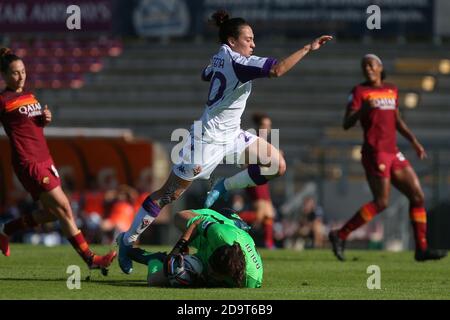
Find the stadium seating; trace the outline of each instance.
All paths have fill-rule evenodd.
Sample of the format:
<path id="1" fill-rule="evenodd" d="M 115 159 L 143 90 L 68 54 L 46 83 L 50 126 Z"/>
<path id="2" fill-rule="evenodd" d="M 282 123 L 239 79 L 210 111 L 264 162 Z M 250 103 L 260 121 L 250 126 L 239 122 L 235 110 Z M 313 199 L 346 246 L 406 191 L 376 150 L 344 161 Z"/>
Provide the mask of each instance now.
<path id="1" fill-rule="evenodd" d="M 77 91 L 67 90 L 41 92 L 57 109 L 59 123 L 110 126 L 129 126 L 159 141 L 168 143 L 171 130 L 180 127 L 189 128 L 191 122 L 201 115 L 209 85 L 200 80 L 200 73 L 217 47 L 214 43 L 188 47 L 184 44 L 156 45 L 136 41 L 127 43 L 123 54 L 118 58 L 104 60 L 102 72 L 88 78 L 83 89 Z M 349 90 L 361 80 L 359 59 L 368 50 L 356 44 L 337 44 L 329 44 L 323 51 L 312 53 L 286 76 L 276 80 L 264 79 L 254 82 L 253 93 L 249 100 L 243 123 L 244 128 L 250 126 L 250 114 L 255 111 L 264 111 L 273 117 L 274 125 L 282 129 L 281 138 L 284 146 L 297 152 L 287 154 L 288 157 L 298 157 L 302 145 L 315 143 L 325 137 L 326 128 L 340 126 Z M 445 121 L 440 113 L 449 97 L 444 90 L 440 90 L 441 83 L 450 86 L 450 81 L 437 74 L 435 91 L 425 92 L 422 88 L 423 78 L 436 72 L 437 61 L 443 58 L 444 50 L 426 45 L 409 45 L 405 48 L 398 46 L 386 47 L 378 43 L 372 51 L 382 56 L 388 75 L 388 81 L 398 84 L 401 95 L 400 104 L 404 114 L 413 128 L 445 126 Z M 268 46 L 262 45 L 257 48 L 256 54 L 284 57 L 295 48 L 286 45 Z M 409 92 L 420 93 L 419 108 L 412 110 L 404 108 L 403 95 Z M 79 110 L 89 110 L 88 114 Z M 408 69 L 411 64 L 417 67 Z"/>
<path id="2" fill-rule="evenodd" d="M 262 79 L 255 81 L 241 125 L 245 128 L 252 128 L 251 113 L 258 111 L 266 112 L 272 117 L 274 128 L 280 128 L 280 142 L 295 182 L 301 183 L 319 177 L 339 182 L 342 176 L 364 183 L 364 173 L 355 148 L 361 144 L 361 130 L 357 128 L 345 132 L 340 128 L 350 89 L 363 80 L 360 69 L 360 57 L 369 52 L 377 53 L 382 59 L 388 76 L 387 81 L 395 83 L 400 89 L 399 103 L 402 113 L 408 124 L 430 151 L 430 159 L 419 165 L 411 148 L 404 148 L 405 140 L 399 140 L 403 151 L 428 181 L 432 181 L 435 152 L 450 134 L 448 108 L 450 81 L 446 67 L 448 47 L 423 44 L 374 43 L 370 46 L 357 43 L 328 43 L 323 50 L 311 53 L 287 75 L 278 79 Z M 178 42 L 163 44 L 142 40 L 127 40 L 122 46 L 114 41 L 101 45 L 78 41 L 38 43 L 26 46 L 21 42 L 17 44 L 27 50 L 32 78 L 40 88 L 61 88 L 57 90 L 39 90 L 39 98 L 53 109 L 58 126 L 131 127 L 137 135 L 142 135 L 164 144 L 168 152 L 177 143 L 169 141 L 172 131 L 178 128 L 188 128 L 202 114 L 209 84 L 200 80 L 200 73 L 219 46 L 213 41 L 197 44 Z M 257 43 L 255 54 L 283 58 L 296 49 L 293 44 L 279 43 Z M 406 108 L 405 100 L 408 94 L 417 95 L 417 107 Z M 50 47 L 55 56 L 49 57 L 42 53 Z M 230 172 L 234 168 L 227 168 L 217 174 Z"/>
<path id="3" fill-rule="evenodd" d="M 106 57 L 114 57 L 120 55 L 122 51 L 122 41 L 106 38 L 96 39 L 92 38 L 68 39 L 50 39 L 44 38 L 31 40 L 25 39 L 13 39 L 10 43 L 4 44 L 11 48 L 17 55 L 23 58 L 27 68 L 28 80 L 27 85 L 32 89 L 58 89 L 65 88 L 80 89 L 84 84 L 86 73 L 93 73 L 101 71 L 103 66 L 103 59 Z"/>

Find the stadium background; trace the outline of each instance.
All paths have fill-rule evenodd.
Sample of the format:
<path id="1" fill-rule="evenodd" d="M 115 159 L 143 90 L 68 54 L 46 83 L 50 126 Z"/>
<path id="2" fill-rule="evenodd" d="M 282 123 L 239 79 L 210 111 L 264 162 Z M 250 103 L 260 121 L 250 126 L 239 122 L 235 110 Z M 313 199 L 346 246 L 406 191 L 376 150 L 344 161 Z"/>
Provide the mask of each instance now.
<path id="1" fill-rule="evenodd" d="M 371 197 L 359 158 L 362 131 L 357 127 L 345 133 L 341 128 L 341 121 L 350 89 L 362 80 L 359 61 L 363 54 L 373 52 L 382 57 L 389 81 L 398 85 L 400 92 L 400 107 L 405 120 L 427 149 L 429 158 L 420 162 L 403 138 L 399 138 L 399 145 L 418 173 L 424 188 L 429 219 L 429 236 L 431 245 L 450 248 L 449 219 L 450 117 L 448 110 L 450 99 L 449 15 L 450 3 L 444 0 L 360 1 L 331 0 L 315 1 L 241 1 L 199 0 L 75 1 L 81 7 L 81 30 L 68 30 L 66 9 L 74 1 L 26 1 L 4 0 L 0 3 L 0 40 L 3 46 L 11 47 L 26 61 L 28 81 L 41 103 L 48 104 L 54 115 L 53 123 L 46 131 L 50 147 L 81 226 L 91 231 L 91 241 L 107 243 L 130 217 L 111 218 L 117 200 L 140 198 L 163 183 L 170 169 L 170 153 L 176 142 L 170 141 L 171 132 L 178 128 L 188 128 L 202 113 L 208 86 L 200 80 L 200 72 L 218 48 L 216 29 L 205 24 L 208 18 L 217 8 L 226 8 L 234 16 L 242 16 L 252 24 L 256 38 L 256 55 L 283 57 L 320 34 L 332 34 L 336 39 L 318 53 L 312 53 L 286 76 L 274 81 L 266 79 L 256 81 L 243 118 L 242 128 L 252 128 L 251 113 L 258 111 L 266 112 L 272 119 L 274 127 L 280 129 L 280 145 L 288 162 L 288 170 L 285 176 L 270 183 L 280 229 L 282 220 L 295 224 L 303 198 L 312 194 L 323 209 L 327 229 L 340 224 L 352 215 L 359 205 Z M 368 226 L 354 233 L 352 245 L 361 248 L 409 249 L 413 247 L 406 198 L 394 191 L 391 196 L 391 206 Z M 8 144 L 2 129 L 0 137 L 0 213 L 5 220 L 33 208 L 11 170 Z M 143 242 L 153 244 L 169 244 L 178 236 L 170 221 L 174 211 L 183 208 L 201 207 L 209 182 L 196 182 L 180 201 L 169 207 L 145 235 Z M 17 236 L 15 240 L 52 245 L 64 241 L 54 232 L 56 225 Z M 381 30 L 368 30 L 366 7 L 375 3 L 381 7 Z M 214 177 L 230 174 L 239 170 L 231 166 L 220 166 Z M 96 238 L 95 230 L 102 227 L 107 236 Z M 109 218 L 111 224 L 101 224 Z"/>

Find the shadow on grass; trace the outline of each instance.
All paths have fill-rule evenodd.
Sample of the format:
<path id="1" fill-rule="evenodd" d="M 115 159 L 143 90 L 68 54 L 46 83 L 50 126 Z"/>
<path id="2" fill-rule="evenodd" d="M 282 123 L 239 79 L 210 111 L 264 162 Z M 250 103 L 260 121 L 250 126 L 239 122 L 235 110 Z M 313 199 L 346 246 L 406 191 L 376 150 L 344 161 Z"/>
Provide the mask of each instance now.
<path id="1" fill-rule="evenodd" d="M 311 261 L 311 258 L 303 256 L 299 256 L 295 257 L 291 256 L 284 257 L 274 256 L 262 256 L 263 262 L 266 261 L 283 261 L 296 262 L 294 261 L 302 262 L 306 262 Z M 333 258 L 332 256 L 328 257 L 324 257 L 326 258 L 321 257 L 317 259 L 314 259 L 314 261 L 327 261 L 327 262 Z"/>
<path id="2" fill-rule="evenodd" d="M 66 282 L 68 280 L 65 278 L 56 279 L 54 278 L 49 279 L 47 278 L 0 278 L 0 281 L 23 281 L 21 282 L 29 281 L 50 282 L 58 282 L 62 281 Z"/>
<path id="3" fill-rule="evenodd" d="M 117 286 L 130 287 L 146 287 L 147 283 L 142 280 L 120 280 L 96 279 L 86 280 L 84 279 L 80 281 L 83 283 L 92 283 L 97 284 Z M 35 282 L 33 281 L 42 282 L 66 282 L 68 278 L 0 278 L 0 281 L 23 282 Z"/>
<path id="4" fill-rule="evenodd" d="M 114 286 L 125 287 L 148 287 L 148 285 L 145 281 L 139 280 L 91 280 L 85 282 L 89 282 L 97 284 Z"/>

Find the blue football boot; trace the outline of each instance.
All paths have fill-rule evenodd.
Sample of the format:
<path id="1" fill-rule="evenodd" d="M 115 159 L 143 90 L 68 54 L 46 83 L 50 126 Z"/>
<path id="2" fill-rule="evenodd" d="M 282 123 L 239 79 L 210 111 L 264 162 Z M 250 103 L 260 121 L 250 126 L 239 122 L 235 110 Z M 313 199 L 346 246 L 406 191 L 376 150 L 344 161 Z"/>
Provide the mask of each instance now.
<path id="1" fill-rule="evenodd" d="M 212 188 L 208 193 L 204 205 L 205 208 L 210 208 L 220 197 L 224 197 L 227 193 L 226 188 L 225 190 L 224 182 L 225 178 L 221 178 L 216 182 Z"/>
<path id="2" fill-rule="evenodd" d="M 119 248 L 118 260 L 120 268 L 125 274 L 129 274 L 132 272 L 133 268 L 132 260 L 131 259 L 128 255 L 131 249 L 133 248 L 132 245 L 125 245 L 124 241 L 124 237 L 125 233 L 120 233 L 116 240 Z"/>

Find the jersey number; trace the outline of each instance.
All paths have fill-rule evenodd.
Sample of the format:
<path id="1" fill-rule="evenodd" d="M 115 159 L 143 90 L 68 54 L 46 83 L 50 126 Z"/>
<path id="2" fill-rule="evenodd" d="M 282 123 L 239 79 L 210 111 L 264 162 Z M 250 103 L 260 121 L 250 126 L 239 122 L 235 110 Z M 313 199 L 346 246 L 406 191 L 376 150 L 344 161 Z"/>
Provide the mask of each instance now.
<path id="1" fill-rule="evenodd" d="M 210 86 L 208 96 L 207 106 L 211 106 L 223 97 L 223 94 L 226 87 L 226 79 L 224 75 L 220 72 L 216 71 L 210 81 Z M 216 94 L 212 99 L 211 97 L 211 92 L 214 84 L 216 80 L 219 81 L 219 87 Z"/>

